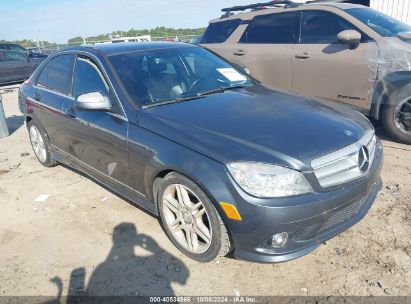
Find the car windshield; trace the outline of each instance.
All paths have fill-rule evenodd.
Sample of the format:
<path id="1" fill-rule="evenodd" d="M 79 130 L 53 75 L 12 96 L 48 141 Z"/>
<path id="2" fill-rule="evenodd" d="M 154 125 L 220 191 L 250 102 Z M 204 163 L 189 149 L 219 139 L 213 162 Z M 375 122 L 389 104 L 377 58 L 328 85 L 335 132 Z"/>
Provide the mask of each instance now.
<path id="1" fill-rule="evenodd" d="M 400 32 L 411 32 L 411 26 L 410 26 L 384 14 L 370 8 L 353 8 L 345 10 L 345 11 L 365 24 L 371 28 L 379 34 L 384 37 L 393 37 L 397 36 Z"/>
<path id="2" fill-rule="evenodd" d="M 252 80 L 243 72 L 207 50 L 197 47 L 182 47 L 166 49 L 138 51 L 129 53 L 111 55 L 109 59 L 113 66 L 129 96 L 138 105 L 149 105 L 167 102 L 180 101 L 200 97 L 206 94 L 216 93 L 244 86 L 249 86 L 254 84 Z"/>

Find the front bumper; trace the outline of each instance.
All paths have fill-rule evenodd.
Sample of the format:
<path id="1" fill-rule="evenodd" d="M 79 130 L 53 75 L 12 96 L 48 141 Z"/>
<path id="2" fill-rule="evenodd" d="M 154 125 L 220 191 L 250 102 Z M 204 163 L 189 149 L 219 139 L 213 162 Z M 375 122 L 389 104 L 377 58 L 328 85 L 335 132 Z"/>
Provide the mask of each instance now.
<path id="1" fill-rule="evenodd" d="M 383 156 L 381 144 L 378 140 L 375 157 L 372 167 L 366 177 L 347 184 L 341 188 L 326 192 L 318 192 L 294 197 L 271 199 L 261 199 L 249 196 L 227 177 L 214 178 L 204 182 L 206 189 L 213 189 L 215 202 L 226 202 L 235 205 L 242 217 L 243 221 L 232 221 L 226 218 L 223 212 L 219 210 L 226 225 L 231 235 L 235 250 L 233 255 L 239 259 L 267 263 L 285 262 L 305 255 L 316 249 L 321 243 L 341 233 L 362 219 L 371 207 L 381 187 L 381 181 L 379 177 L 382 165 Z M 288 232 L 289 240 L 285 246 L 281 248 L 269 247 L 265 241 L 278 232 Z"/>

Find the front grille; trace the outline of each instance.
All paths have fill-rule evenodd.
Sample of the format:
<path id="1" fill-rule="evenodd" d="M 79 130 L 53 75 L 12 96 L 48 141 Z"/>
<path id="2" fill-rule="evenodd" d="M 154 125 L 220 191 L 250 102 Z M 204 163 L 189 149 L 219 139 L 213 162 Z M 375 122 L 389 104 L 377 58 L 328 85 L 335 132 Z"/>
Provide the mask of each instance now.
<path id="1" fill-rule="evenodd" d="M 321 234 L 321 233 L 333 228 L 352 218 L 353 217 L 358 214 L 367 201 L 367 196 L 366 196 L 361 199 L 346 206 L 332 214 L 326 221 L 321 228 L 317 233 L 317 234 Z"/>
<path id="2" fill-rule="evenodd" d="M 374 160 L 376 145 L 376 137 L 373 130 L 370 130 L 357 142 L 341 149 L 316 159 L 311 162 L 311 165 L 318 180 L 321 186 L 325 188 L 334 186 L 358 179 L 368 174 Z M 360 153 L 362 148 L 366 148 L 368 160 L 368 165 L 366 170 L 361 170 L 366 167 L 361 167 L 362 157 Z"/>

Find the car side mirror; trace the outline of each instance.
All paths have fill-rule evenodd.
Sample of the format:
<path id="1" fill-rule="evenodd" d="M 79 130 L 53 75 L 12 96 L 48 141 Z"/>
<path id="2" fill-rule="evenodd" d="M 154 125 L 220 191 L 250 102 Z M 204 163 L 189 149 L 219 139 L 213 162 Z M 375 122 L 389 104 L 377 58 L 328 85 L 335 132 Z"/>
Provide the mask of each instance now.
<path id="1" fill-rule="evenodd" d="M 411 41 L 411 32 L 401 32 L 397 34 L 397 37 L 403 40 L 408 42 Z"/>
<path id="2" fill-rule="evenodd" d="M 361 41 L 361 35 L 358 31 L 354 30 L 344 30 L 337 35 L 338 40 L 343 43 L 346 44 L 350 45 L 352 47 L 356 47 Z"/>
<path id="3" fill-rule="evenodd" d="M 111 109 L 111 103 L 108 97 L 103 96 L 100 92 L 92 92 L 84 94 L 83 94 L 78 97 L 76 102 L 76 106 L 80 109 L 85 110 L 99 110 L 106 111 Z"/>

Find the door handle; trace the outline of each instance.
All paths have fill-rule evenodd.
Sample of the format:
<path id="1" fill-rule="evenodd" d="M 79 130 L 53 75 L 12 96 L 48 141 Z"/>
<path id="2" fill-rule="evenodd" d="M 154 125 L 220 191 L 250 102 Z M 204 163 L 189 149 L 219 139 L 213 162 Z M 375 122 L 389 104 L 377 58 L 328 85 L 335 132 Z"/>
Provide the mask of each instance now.
<path id="1" fill-rule="evenodd" d="M 238 51 L 234 51 L 233 54 L 233 55 L 238 56 L 242 56 L 246 54 L 247 53 L 243 50 L 236 50 Z"/>
<path id="2" fill-rule="evenodd" d="M 34 100 L 39 101 L 41 101 L 41 97 L 39 93 L 37 92 L 35 92 L 34 95 Z"/>
<path id="3" fill-rule="evenodd" d="M 300 59 L 307 59 L 311 57 L 307 52 L 303 52 L 301 53 L 297 53 L 295 54 L 295 58 Z"/>
<path id="4" fill-rule="evenodd" d="M 72 107 L 68 107 L 63 109 L 64 114 L 68 116 L 69 117 L 74 118 L 76 117 L 74 109 Z"/>

